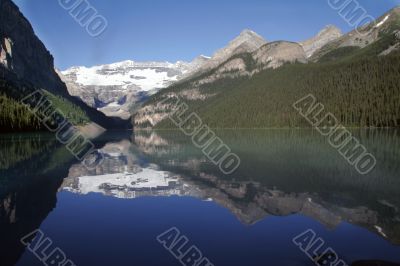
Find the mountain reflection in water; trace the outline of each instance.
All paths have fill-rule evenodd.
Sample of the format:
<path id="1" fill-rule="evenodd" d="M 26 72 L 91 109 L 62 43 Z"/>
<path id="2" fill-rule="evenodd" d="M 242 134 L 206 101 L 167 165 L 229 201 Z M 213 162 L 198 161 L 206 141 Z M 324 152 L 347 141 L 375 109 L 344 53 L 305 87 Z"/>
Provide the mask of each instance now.
<path id="1" fill-rule="evenodd" d="M 188 138 L 177 131 L 140 131 L 133 134 L 125 132 L 108 133 L 96 140 L 95 144 L 105 156 L 104 162 L 95 169 L 88 170 L 71 156 L 66 149 L 57 143 L 51 135 L 44 134 L 1 137 L 0 185 L 0 247 L 7 252 L 0 255 L 1 265 L 14 265 L 25 251 L 20 242 L 21 237 L 38 228 L 52 211 L 57 209 L 57 193 L 64 191 L 78 195 L 88 195 L 95 194 L 130 200 L 140 198 L 177 196 L 181 198 L 192 198 L 213 202 L 230 211 L 243 225 L 252 226 L 274 217 L 289 217 L 296 215 L 308 217 L 332 231 L 345 222 L 365 229 L 395 246 L 400 246 L 400 198 L 398 193 L 400 186 L 400 136 L 398 130 L 362 130 L 352 132 L 374 155 L 378 162 L 374 171 L 366 176 L 359 175 L 318 133 L 311 130 L 218 131 L 217 133 L 241 159 L 241 165 L 236 172 L 228 176 L 222 174 L 217 166 L 210 163 L 200 150 L 195 147 Z"/>
<path id="2" fill-rule="evenodd" d="M 334 228 L 344 221 L 365 227 L 394 243 L 400 244 L 400 202 L 398 190 L 400 183 L 398 176 L 400 172 L 400 138 L 396 131 L 362 131 L 354 132 L 368 148 L 374 151 L 379 163 L 375 171 L 367 176 L 361 176 L 315 132 L 307 130 L 273 130 L 263 131 L 222 132 L 223 138 L 242 160 L 242 164 L 237 172 L 229 176 L 223 175 L 216 166 L 212 165 L 201 152 L 183 135 L 176 131 L 136 132 L 131 141 L 125 140 L 108 144 L 100 150 L 106 155 L 104 163 L 93 171 L 89 171 L 79 164 L 71 166 L 68 178 L 64 179 L 63 190 L 84 194 L 95 192 L 122 198 L 134 198 L 142 196 L 190 196 L 214 201 L 228 209 L 244 224 L 254 224 L 270 215 L 283 216 L 294 214 L 302 214 L 317 220 L 329 228 Z"/>

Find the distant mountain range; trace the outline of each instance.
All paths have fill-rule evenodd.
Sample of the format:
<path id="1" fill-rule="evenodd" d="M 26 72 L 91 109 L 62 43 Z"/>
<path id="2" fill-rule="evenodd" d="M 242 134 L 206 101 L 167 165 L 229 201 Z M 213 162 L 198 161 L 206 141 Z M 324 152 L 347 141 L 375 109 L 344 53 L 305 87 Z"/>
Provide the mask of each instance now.
<path id="1" fill-rule="evenodd" d="M 181 79 L 192 72 L 197 70 L 201 65 L 208 60 L 208 57 L 200 56 L 190 63 L 179 61 L 175 63 L 163 62 L 143 62 L 125 61 L 107 65 L 95 66 L 90 68 L 82 67 L 73 67 L 62 72 L 58 72 L 61 78 L 66 84 L 70 94 L 78 97 L 88 105 L 99 110 L 108 116 L 120 117 L 124 119 L 129 119 L 133 111 L 137 105 L 143 102 L 151 95 Z"/>
<path id="2" fill-rule="evenodd" d="M 67 86 L 70 94 L 78 97 L 88 105 L 97 109 L 107 115 L 129 119 L 131 115 L 141 103 L 145 102 L 149 97 L 162 89 L 182 80 L 215 68 L 235 55 L 256 51 L 262 46 L 268 43 L 265 39 L 253 31 L 246 29 L 226 46 L 217 51 L 212 57 L 200 56 L 190 62 L 179 61 L 175 63 L 163 62 L 143 62 L 125 61 L 112 64 L 89 67 L 74 67 L 58 73 Z M 280 51 L 289 49 L 287 56 L 296 58 L 303 61 L 327 43 L 342 36 L 340 30 L 333 26 L 327 26 L 315 37 L 299 44 L 291 43 L 281 43 L 276 48 L 273 44 L 271 49 Z M 240 67 L 240 62 L 232 61 L 226 68 Z M 294 55 L 290 50 L 293 46 L 298 55 Z M 304 47 L 307 55 L 303 56 L 303 50 L 300 46 Z M 280 64 L 273 63 L 276 67 Z"/>

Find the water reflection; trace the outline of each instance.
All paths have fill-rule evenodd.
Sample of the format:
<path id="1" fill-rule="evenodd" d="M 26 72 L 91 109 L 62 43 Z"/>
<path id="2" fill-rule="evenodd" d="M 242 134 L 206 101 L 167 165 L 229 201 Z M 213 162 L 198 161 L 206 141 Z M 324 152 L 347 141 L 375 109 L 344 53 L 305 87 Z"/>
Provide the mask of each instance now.
<path id="1" fill-rule="evenodd" d="M 216 167 L 208 163 L 204 155 L 191 144 L 189 140 L 178 132 L 169 131 L 149 132 L 139 132 L 135 138 L 137 147 L 151 160 L 165 169 L 191 178 L 191 182 L 203 192 L 203 197 L 211 198 L 232 211 L 243 223 L 252 224 L 270 215 L 285 216 L 292 214 L 303 214 L 317 220 L 329 228 L 334 228 L 344 221 L 365 227 L 396 244 L 400 244 L 400 198 L 399 194 L 400 182 L 400 139 L 399 132 L 395 130 L 360 130 L 352 132 L 377 158 L 378 164 L 375 170 L 367 176 L 360 176 L 316 131 L 306 130 L 273 130 L 247 131 L 219 131 L 223 139 L 241 159 L 242 163 L 237 172 L 228 177 L 221 174 Z"/>
<path id="2" fill-rule="evenodd" d="M 308 130 L 271 130 L 269 131 L 226 131 L 218 133 L 242 159 L 242 163 L 238 171 L 229 177 L 221 174 L 216 166 L 210 164 L 203 154 L 187 138 L 176 131 L 138 132 L 132 137 L 132 142 L 126 140 L 107 144 L 102 150 L 106 157 L 105 162 L 91 173 L 79 165 L 73 165 L 62 187 L 66 190 L 83 194 L 94 192 L 121 198 L 133 198 L 143 196 L 165 196 L 172 195 L 197 197 L 206 200 L 212 200 L 230 210 L 242 223 L 250 225 L 264 219 L 268 216 L 287 216 L 293 214 L 303 214 L 316 220 L 332 230 L 344 221 L 364 227 L 396 244 L 400 244 L 400 202 L 398 191 L 400 184 L 398 177 L 400 154 L 400 139 L 397 132 L 386 130 L 353 132 L 377 157 L 378 165 L 375 171 L 367 176 L 361 176 L 333 149 L 315 132 Z"/>
<path id="3" fill-rule="evenodd" d="M 73 163 L 71 157 L 66 150 L 58 145 L 54 137 L 49 134 L 22 134 L 11 136 L 7 135 L 0 138 L 0 152 L 1 156 L 0 177 L 0 259 L 1 265 L 14 265 L 24 251 L 25 247 L 20 242 L 21 238 L 39 227 L 42 222 L 56 205 L 56 195 L 58 190 L 62 183 L 63 177 L 68 174 L 68 168 Z"/>
<path id="4" fill-rule="evenodd" d="M 100 150 L 104 157 L 103 163 L 90 171 L 81 164 L 76 164 L 71 166 L 68 177 L 64 181 L 62 187 L 64 190 L 81 194 L 87 194 L 92 192 L 119 198 L 130 199 L 142 196 L 159 196 L 182 195 L 196 195 L 190 191 L 190 187 L 186 186 L 180 176 L 169 172 L 163 171 L 155 164 L 145 161 L 139 154 L 135 152 L 135 146 L 128 140 L 108 143 Z"/>
<path id="5" fill-rule="evenodd" d="M 15 265 L 24 250 L 19 241 L 21 237 L 38 228 L 56 206 L 58 191 L 66 191 L 81 195 L 93 193 L 123 199 L 132 199 L 144 197 L 164 197 L 169 196 L 190 197 L 213 202 L 227 209 L 244 225 L 254 225 L 271 217 L 284 217 L 296 214 L 309 217 L 330 229 L 334 229 L 344 222 L 359 226 L 395 245 L 400 245 L 400 198 L 398 193 L 400 186 L 400 137 L 398 132 L 393 130 L 374 130 L 353 132 L 376 157 L 378 164 L 374 172 L 366 176 L 361 176 L 317 133 L 310 130 L 269 130 L 265 131 L 222 131 L 217 133 L 243 161 L 237 172 L 229 176 L 223 175 L 188 139 L 177 131 L 136 132 L 133 136 L 129 133 L 113 132 L 102 136 L 94 142 L 105 156 L 104 163 L 89 171 L 73 158 L 66 149 L 57 143 L 53 136 L 47 134 L 6 136 L 0 137 L 0 231 L 1 265 Z"/>
<path id="6" fill-rule="evenodd" d="M 25 246 L 21 244 L 20 239 L 24 236 L 39 228 L 41 224 L 56 206 L 57 200 L 57 193 L 62 185 L 64 178 L 68 176 L 71 166 L 78 163 L 68 150 L 56 140 L 55 136 L 49 133 L 22 133 L 24 134 L 0 135 L 0 240 L 0 265 L 4 266 L 15 265 L 18 260 L 25 250 Z M 110 137 L 106 135 L 106 138 L 95 141 L 96 147 L 103 147 Z"/>

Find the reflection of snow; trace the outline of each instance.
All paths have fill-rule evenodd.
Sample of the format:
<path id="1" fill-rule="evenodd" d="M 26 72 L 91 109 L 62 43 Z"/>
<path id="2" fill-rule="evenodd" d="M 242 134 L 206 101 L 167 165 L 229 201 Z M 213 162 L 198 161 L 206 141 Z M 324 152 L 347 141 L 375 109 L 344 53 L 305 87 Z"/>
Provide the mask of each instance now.
<path id="1" fill-rule="evenodd" d="M 166 172 L 146 168 L 136 174 L 126 173 L 109 174 L 94 176 L 83 176 L 77 178 L 78 183 L 76 187 L 71 186 L 63 188 L 66 190 L 72 192 L 83 194 L 87 194 L 92 192 L 97 193 L 110 194 L 117 197 L 128 198 L 135 197 L 135 191 L 145 191 L 170 190 L 177 186 L 177 179 L 169 177 Z"/>
<path id="2" fill-rule="evenodd" d="M 378 232 L 380 234 L 384 237 L 387 238 L 386 234 L 384 233 L 382 228 L 376 225 L 374 226 L 375 228 Z"/>

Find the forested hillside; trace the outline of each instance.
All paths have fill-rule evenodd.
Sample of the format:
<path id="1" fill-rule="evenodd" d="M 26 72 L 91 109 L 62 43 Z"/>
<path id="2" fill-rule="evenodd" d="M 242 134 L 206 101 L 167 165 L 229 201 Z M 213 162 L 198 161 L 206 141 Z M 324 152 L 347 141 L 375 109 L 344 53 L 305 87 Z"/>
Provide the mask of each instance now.
<path id="1" fill-rule="evenodd" d="M 376 127 L 398 127 L 400 123 L 400 55 L 396 54 L 385 57 L 376 57 L 338 63 L 294 64 L 284 66 L 276 70 L 266 70 L 250 78 L 225 79 L 201 88 L 206 94 L 218 90 L 218 95 L 205 102 L 201 101 L 184 101 L 190 105 L 192 111 L 196 111 L 207 125 L 216 128 L 253 128 L 276 127 L 299 127 L 310 126 L 292 106 L 298 100 L 311 93 L 325 106 L 326 112 L 332 112 L 345 126 Z M 169 128 L 174 126 L 166 120 L 159 124 L 157 128 Z"/>
<path id="2" fill-rule="evenodd" d="M 40 120 L 33 114 L 29 108 L 22 104 L 21 101 L 25 96 L 35 91 L 31 88 L 3 80 L 0 83 L 0 132 L 36 131 L 45 130 Z M 43 91 L 47 98 L 52 104 L 53 107 L 60 110 L 73 125 L 83 125 L 90 122 L 90 120 L 82 109 L 60 96 L 57 96 L 47 91 Z"/>
<path id="3" fill-rule="evenodd" d="M 355 47 L 346 47 L 334 49 L 320 58 L 317 62 L 286 64 L 276 69 L 271 68 L 262 70 L 255 63 L 249 54 L 238 55 L 246 64 L 247 72 L 256 71 L 255 75 L 244 75 L 235 71 L 223 78 L 210 82 L 202 82 L 208 76 L 213 75 L 218 69 L 173 86 L 153 96 L 147 104 L 148 108 L 141 119 L 147 115 L 151 119 L 142 124 L 135 121 L 137 127 L 176 128 L 168 119 L 160 119 L 160 122 L 150 125 L 150 121 L 163 115 L 162 110 L 152 107 L 170 95 L 179 97 L 190 106 L 190 111 L 196 112 L 208 126 L 215 128 L 257 128 L 280 127 L 309 127 L 309 123 L 292 107 L 295 102 L 309 94 L 313 94 L 325 108 L 325 113 L 332 112 L 344 126 L 357 127 L 400 127 L 400 52 L 395 50 L 387 54 L 381 54 L 390 47 L 395 47 L 400 42 L 395 34 L 385 34 L 377 41 L 363 48 Z M 189 92 L 193 93 L 191 97 L 185 97 Z M 197 91 L 193 90 L 195 86 Z"/>
<path id="4" fill-rule="evenodd" d="M 30 110 L 26 106 L 21 104 L 13 99 L 8 97 L 4 94 L 0 94 L 0 107 L 1 105 L 0 114 L 0 132 L 25 131 L 34 131 L 43 129 L 43 128 L 40 122 Z"/>

